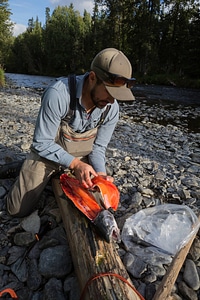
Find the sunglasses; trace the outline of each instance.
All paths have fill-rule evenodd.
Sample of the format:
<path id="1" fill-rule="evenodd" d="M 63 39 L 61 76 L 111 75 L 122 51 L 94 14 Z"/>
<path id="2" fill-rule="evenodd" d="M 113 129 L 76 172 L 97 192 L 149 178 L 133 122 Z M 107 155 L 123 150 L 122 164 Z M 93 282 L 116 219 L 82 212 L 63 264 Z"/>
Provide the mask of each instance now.
<path id="1" fill-rule="evenodd" d="M 103 68 L 97 67 L 95 68 L 97 68 L 104 72 L 104 73 L 106 76 L 106 78 L 102 79 L 98 74 L 98 76 L 103 82 L 105 85 L 115 87 L 120 87 L 126 85 L 127 88 L 130 88 L 134 86 L 136 80 L 135 78 L 131 78 L 129 79 L 120 75 L 111 73 L 102 69 Z"/>

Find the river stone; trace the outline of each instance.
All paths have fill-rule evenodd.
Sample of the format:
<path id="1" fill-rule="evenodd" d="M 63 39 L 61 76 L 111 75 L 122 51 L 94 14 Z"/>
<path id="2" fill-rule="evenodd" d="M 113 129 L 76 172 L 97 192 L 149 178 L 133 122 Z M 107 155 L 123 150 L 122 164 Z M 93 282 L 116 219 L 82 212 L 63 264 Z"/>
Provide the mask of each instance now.
<path id="1" fill-rule="evenodd" d="M 29 150 L 31 145 L 30 143 L 24 143 L 22 144 L 21 145 L 21 149 L 24 150 Z"/>
<path id="2" fill-rule="evenodd" d="M 53 247 L 58 245 L 59 243 L 60 242 L 56 239 L 54 238 L 50 238 L 47 236 L 45 236 L 40 240 L 39 245 L 39 249 L 43 250 L 44 249 L 48 248 L 49 247 Z"/>
<path id="3" fill-rule="evenodd" d="M 167 300 L 182 300 L 182 298 L 178 295 L 176 294 L 172 294 L 172 296 L 171 294 Z"/>
<path id="4" fill-rule="evenodd" d="M 27 256 L 28 256 L 29 259 L 39 259 L 39 257 L 41 253 L 41 249 L 39 248 L 40 244 L 40 241 L 36 243 L 35 244 L 30 251 Z"/>
<path id="5" fill-rule="evenodd" d="M 78 277 L 68 277 L 64 282 L 64 292 L 68 295 L 68 299 L 71 300 L 79 300 L 80 298 L 80 293 L 79 284 L 77 278 Z"/>
<path id="6" fill-rule="evenodd" d="M 53 229 L 48 232 L 47 236 L 53 239 L 57 239 L 61 245 L 66 245 L 67 242 L 66 235 L 65 231 L 62 225 L 59 225 L 59 226 Z"/>
<path id="7" fill-rule="evenodd" d="M 159 264 L 161 265 L 154 266 L 150 266 L 151 271 L 157 276 L 164 276 L 166 273 L 166 271 L 164 267 L 162 266 L 164 265 Z"/>
<path id="8" fill-rule="evenodd" d="M 191 198 L 190 191 L 189 191 L 185 189 L 179 189 L 178 191 L 178 195 L 179 195 L 181 199 L 186 199 Z"/>
<path id="9" fill-rule="evenodd" d="M 29 288 L 25 286 L 25 287 L 20 288 L 22 289 L 17 289 L 16 293 L 17 293 L 18 298 L 16 299 L 30 299 L 32 300 L 31 294 L 33 293 L 28 289 Z"/>
<path id="10" fill-rule="evenodd" d="M 156 281 L 157 279 L 157 277 L 155 273 L 151 272 L 151 273 L 146 275 L 144 278 L 145 278 L 145 282 L 150 283 L 152 283 Z"/>
<path id="11" fill-rule="evenodd" d="M 13 264 L 15 262 L 21 257 L 23 256 L 26 250 L 25 249 L 25 248 L 17 246 L 14 246 L 10 248 L 8 252 L 9 256 L 7 263 L 9 265 Z"/>
<path id="12" fill-rule="evenodd" d="M 6 248 L 0 249 L 0 264 L 6 264 L 8 255 L 7 256 L 9 249 L 9 247 L 8 246 L 4 247 Z"/>
<path id="13" fill-rule="evenodd" d="M 42 277 L 38 270 L 38 266 L 37 261 L 36 259 L 31 259 L 29 263 L 28 275 L 27 282 L 27 286 L 28 286 L 30 290 L 37 290 L 40 286 L 42 282 Z"/>
<path id="14" fill-rule="evenodd" d="M 10 269 L 11 268 L 3 264 L 0 264 L 0 276 L 2 276 L 4 271 L 9 271 Z"/>
<path id="15" fill-rule="evenodd" d="M 150 207 L 154 205 L 155 205 L 155 201 L 154 198 L 144 197 L 143 196 L 143 201 L 144 203 L 146 208 Z"/>
<path id="16" fill-rule="evenodd" d="M 150 189 L 146 188 L 142 186 L 140 186 L 139 185 L 138 190 L 142 195 L 149 196 L 149 197 L 154 195 L 154 192 Z"/>
<path id="17" fill-rule="evenodd" d="M 192 153 L 190 156 L 192 160 L 193 161 L 200 164 L 200 152 L 195 152 L 197 153 Z"/>
<path id="18" fill-rule="evenodd" d="M 131 202 L 132 200 L 131 206 L 134 207 L 138 207 L 141 203 L 143 198 L 142 197 L 141 193 L 140 192 L 136 192 L 132 195 Z"/>
<path id="19" fill-rule="evenodd" d="M 185 267 L 184 271 L 183 276 L 184 281 L 186 282 L 188 286 L 192 288 L 194 290 L 198 290 L 200 286 L 200 282 L 198 273 L 196 267 L 195 263 L 190 259 L 187 259 L 185 263 Z"/>
<path id="20" fill-rule="evenodd" d="M 146 285 L 146 284 L 142 282 L 137 286 L 136 285 L 133 281 L 134 286 L 138 289 L 137 290 L 140 294 L 141 295 L 144 297 L 145 297 Z"/>
<path id="21" fill-rule="evenodd" d="M 63 292 L 62 284 L 61 280 L 59 280 L 55 278 L 50 278 L 48 282 L 46 284 L 44 290 L 44 295 L 43 299 L 48 300 L 66 300 L 66 298 Z"/>
<path id="22" fill-rule="evenodd" d="M 196 261 L 200 258 L 200 241 L 199 239 L 195 239 L 191 247 L 189 252 L 195 262 Z"/>
<path id="23" fill-rule="evenodd" d="M 191 300 L 198 300 L 198 298 L 196 292 L 194 291 L 186 285 L 187 284 L 182 281 L 181 280 L 178 284 L 178 289 L 179 287 L 180 292 L 184 298 L 182 299 Z"/>
<path id="24" fill-rule="evenodd" d="M 27 269 L 26 262 L 25 260 L 22 260 L 22 258 L 19 258 L 15 263 L 11 265 L 11 269 L 12 271 L 19 280 L 19 281 L 24 282 L 26 282 L 28 277 L 28 273 Z"/>
<path id="25" fill-rule="evenodd" d="M 29 246 L 34 240 L 35 242 L 35 235 L 33 233 L 29 232 L 18 232 L 20 233 L 16 233 L 14 237 L 14 243 L 18 246 Z"/>
<path id="26" fill-rule="evenodd" d="M 198 179 L 193 176 L 192 178 L 192 175 L 189 179 L 189 177 L 186 177 L 181 181 L 183 185 L 191 187 L 197 187 L 198 189 L 199 185 Z"/>
<path id="27" fill-rule="evenodd" d="M 28 232 L 32 232 L 34 234 L 38 233 L 40 228 L 40 217 L 38 216 L 38 212 L 37 210 L 35 211 L 30 215 L 24 218 L 21 223 L 21 227 L 26 231 Z"/>
<path id="28" fill-rule="evenodd" d="M 156 291 L 156 285 L 154 284 L 150 284 L 152 285 L 147 285 L 146 288 L 145 296 L 145 300 L 152 300 L 154 295 Z M 164 300 L 163 298 L 162 300 Z"/>
<path id="29" fill-rule="evenodd" d="M 41 300 L 42 298 L 42 294 L 44 294 L 40 291 L 35 292 L 31 297 L 31 300 Z"/>
<path id="30" fill-rule="evenodd" d="M 3 198 L 5 195 L 7 191 L 6 190 L 3 186 L 0 186 L 0 198 Z"/>
<path id="31" fill-rule="evenodd" d="M 200 172 L 200 166 L 198 165 L 194 165 L 190 166 L 187 170 L 187 172 L 196 174 L 197 176 Z"/>
<path id="32" fill-rule="evenodd" d="M 147 270 L 147 266 L 140 258 L 135 256 L 128 252 L 128 253 L 125 254 L 123 261 L 124 264 L 129 273 L 130 273 L 136 278 L 141 278 L 142 274 Z"/>
<path id="33" fill-rule="evenodd" d="M 39 270 L 42 275 L 46 278 L 56 277 L 57 278 L 62 278 L 71 272 L 72 268 L 72 262 L 69 247 L 68 247 L 64 245 L 59 245 L 57 246 L 45 249 L 42 251 L 40 256 L 39 263 Z"/>

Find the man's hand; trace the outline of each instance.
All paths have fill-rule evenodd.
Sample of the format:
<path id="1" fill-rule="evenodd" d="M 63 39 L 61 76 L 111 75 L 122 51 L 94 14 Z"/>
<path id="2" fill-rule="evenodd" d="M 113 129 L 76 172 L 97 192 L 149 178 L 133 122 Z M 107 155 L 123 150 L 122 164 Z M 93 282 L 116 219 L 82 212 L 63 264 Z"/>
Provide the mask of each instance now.
<path id="1" fill-rule="evenodd" d="M 70 169 L 74 171 L 74 174 L 75 176 L 85 188 L 90 188 L 94 185 L 93 184 L 91 180 L 91 175 L 95 176 L 99 176 L 98 175 L 92 167 L 92 166 L 79 160 L 78 158 L 75 158 L 70 165 Z"/>
<path id="2" fill-rule="evenodd" d="M 103 176 L 105 180 L 106 179 L 108 181 L 112 182 L 113 183 L 114 182 L 114 178 L 111 176 L 107 176 L 106 173 L 98 172 L 98 175 Z"/>

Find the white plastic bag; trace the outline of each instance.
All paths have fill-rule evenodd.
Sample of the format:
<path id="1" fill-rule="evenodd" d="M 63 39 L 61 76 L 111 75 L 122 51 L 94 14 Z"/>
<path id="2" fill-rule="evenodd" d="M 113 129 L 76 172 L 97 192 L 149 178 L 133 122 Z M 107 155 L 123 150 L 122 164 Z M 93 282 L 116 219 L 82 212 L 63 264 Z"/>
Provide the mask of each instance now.
<path id="1" fill-rule="evenodd" d="M 188 206 L 184 205 L 168 204 L 157 206 L 150 208 L 144 209 L 133 215 L 127 219 L 122 230 L 122 240 L 128 250 L 129 249 L 134 247 L 131 244 L 132 237 L 136 237 L 140 240 L 149 243 L 165 253 L 169 254 L 174 255 L 182 248 L 199 229 L 200 223 L 196 215 Z"/>

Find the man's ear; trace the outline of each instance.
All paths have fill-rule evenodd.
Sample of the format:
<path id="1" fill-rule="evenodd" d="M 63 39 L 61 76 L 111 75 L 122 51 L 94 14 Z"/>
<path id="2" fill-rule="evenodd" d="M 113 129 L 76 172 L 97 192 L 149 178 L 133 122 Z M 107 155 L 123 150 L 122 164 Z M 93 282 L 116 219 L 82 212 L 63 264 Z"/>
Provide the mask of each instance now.
<path id="1" fill-rule="evenodd" d="M 96 83 L 97 79 L 96 75 L 94 71 L 90 71 L 89 75 L 89 79 L 91 82 L 92 83 Z"/>

